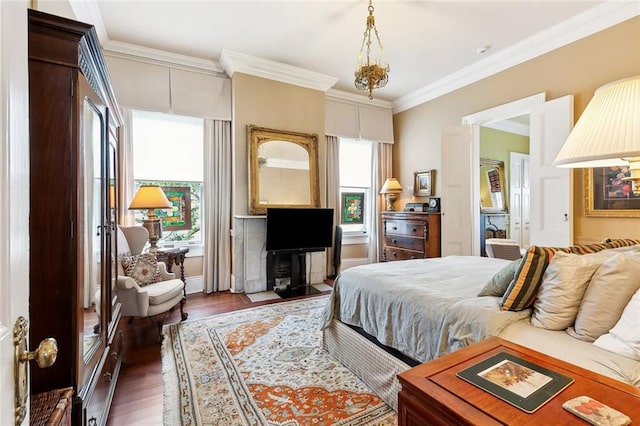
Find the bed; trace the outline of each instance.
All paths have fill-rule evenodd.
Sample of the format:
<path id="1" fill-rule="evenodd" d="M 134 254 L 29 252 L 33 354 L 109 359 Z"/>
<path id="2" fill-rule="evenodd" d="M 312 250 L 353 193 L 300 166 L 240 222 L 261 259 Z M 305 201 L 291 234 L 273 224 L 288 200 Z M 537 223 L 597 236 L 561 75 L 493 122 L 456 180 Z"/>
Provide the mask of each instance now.
<path id="1" fill-rule="evenodd" d="M 508 260 L 471 256 L 450 256 L 442 258 L 419 259 L 364 265 L 348 269 L 337 277 L 328 305 L 323 314 L 323 345 L 332 355 L 351 368 L 383 397 L 387 403 L 395 407 L 398 387 L 395 375 L 415 364 L 430 360 L 498 333 L 507 324 L 529 316 L 528 311 L 514 312 L 501 311 L 498 297 L 476 297 L 479 291 L 495 273 L 509 264 Z M 371 349 L 371 340 L 401 353 L 399 357 Z M 377 359 L 371 359 L 374 352 Z"/>
<path id="2" fill-rule="evenodd" d="M 326 350 L 355 373 L 386 402 L 397 409 L 397 394 L 400 388 L 396 375 L 418 363 L 422 363 L 495 335 L 502 337 L 623 381 L 640 385 L 640 362 L 621 357 L 570 336 L 564 331 L 549 331 L 531 325 L 532 308 L 510 311 L 500 309 L 502 297 L 477 295 L 491 279 L 513 261 L 501 259 L 471 256 L 449 256 L 441 258 L 420 259 L 364 265 L 348 269 L 337 277 L 327 306 L 322 315 L 323 345 Z M 576 359 L 575 350 L 581 351 L 582 355 Z M 578 256 L 585 260 L 592 255 Z"/>

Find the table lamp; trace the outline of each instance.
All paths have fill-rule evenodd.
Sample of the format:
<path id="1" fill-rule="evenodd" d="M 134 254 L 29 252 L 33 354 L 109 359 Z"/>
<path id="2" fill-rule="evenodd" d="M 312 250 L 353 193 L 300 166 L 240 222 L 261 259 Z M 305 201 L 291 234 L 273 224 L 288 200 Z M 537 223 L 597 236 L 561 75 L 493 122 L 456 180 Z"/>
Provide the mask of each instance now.
<path id="1" fill-rule="evenodd" d="M 143 226 L 149 231 L 149 240 L 151 247 L 150 251 L 154 253 L 157 251 L 157 242 L 162 236 L 162 225 L 160 220 L 155 214 L 155 209 L 165 209 L 171 207 L 172 203 L 168 199 L 160 186 L 150 185 L 141 185 L 129 206 L 129 210 L 140 209 L 148 209 L 147 218 L 143 220 Z"/>
<path id="2" fill-rule="evenodd" d="M 385 195 L 387 206 L 387 211 L 395 211 L 394 204 L 397 198 L 397 194 L 401 193 L 403 190 L 401 186 L 396 178 L 391 177 L 386 179 L 380 193 L 381 194 Z"/>

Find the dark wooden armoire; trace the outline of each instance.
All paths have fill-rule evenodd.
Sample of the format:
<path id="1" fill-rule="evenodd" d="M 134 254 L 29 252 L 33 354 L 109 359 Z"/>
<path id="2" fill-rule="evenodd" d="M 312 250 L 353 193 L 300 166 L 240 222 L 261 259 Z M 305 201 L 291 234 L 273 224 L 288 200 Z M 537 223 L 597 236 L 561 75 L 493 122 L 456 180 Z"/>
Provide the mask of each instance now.
<path id="1" fill-rule="evenodd" d="M 68 387 L 73 387 L 72 421 L 74 425 L 105 425 L 122 360 L 122 333 L 119 328 L 120 306 L 112 290 L 116 277 L 116 256 L 115 229 L 117 217 L 117 139 L 122 120 L 109 80 L 108 73 L 94 28 L 90 25 L 36 11 L 30 9 L 28 44 L 29 57 L 30 127 L 30 347 L 35 348 L 43 338 L 54 337 L 60 349 L 55 364 L 48 368 L 31 367 L 31 395 Z"/>

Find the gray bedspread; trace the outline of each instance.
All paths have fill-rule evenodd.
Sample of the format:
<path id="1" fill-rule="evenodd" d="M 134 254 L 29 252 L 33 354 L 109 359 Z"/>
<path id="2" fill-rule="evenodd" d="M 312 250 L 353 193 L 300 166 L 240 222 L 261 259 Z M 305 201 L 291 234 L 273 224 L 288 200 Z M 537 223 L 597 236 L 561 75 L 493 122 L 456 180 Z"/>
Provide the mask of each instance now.
<path id="1" fill-rule="evenodd" d="M 329 303 L 323 315 L 324 327 L 328 326 L 332 320 L 336 319 L 346 324 L 359 327 L 385 345 L 389 346 L 418 361 L 423 362 L 476 342 L 497 333 L 510 323 L 530 315 L 530 311 L 516 312 L 501 311 L 499 305 L 500 297 L 476 297 L 479 291 L 494 274 L 510 262 L 501 259 L 472 256 L 450 256 L 442 258 L 421 259 L 364 265 L 348 269 L 337 277 Z"/>

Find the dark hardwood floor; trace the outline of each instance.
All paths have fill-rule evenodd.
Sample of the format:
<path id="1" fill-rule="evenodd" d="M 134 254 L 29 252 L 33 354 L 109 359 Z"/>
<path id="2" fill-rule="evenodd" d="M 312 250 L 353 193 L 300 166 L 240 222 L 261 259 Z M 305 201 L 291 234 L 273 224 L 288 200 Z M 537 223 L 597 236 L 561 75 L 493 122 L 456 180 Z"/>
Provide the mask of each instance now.
<path id="1" fill-rule="evenodd" d="M 127 318 L 122 318 L 122 325 L 126 350 L 123 366 L 119 376 L 107 424 L 109 426 L 143 426 L 162 425 L 163 399 L 163 389 L 161 352 L 161 346 L 157 341 L 157 326 L 147 319 L 135 318 L 130 324 Z M 246 295 L 222 292 L 207 295 L 200 293 L 188 295 L 185 310 L 189 315 L 189 320 L 252 307 L 314 296 L 305 296 L 252 303 Z M 167 319 L 164 324 L 180 322 L 180 311 L 176 308 Z"/>

